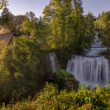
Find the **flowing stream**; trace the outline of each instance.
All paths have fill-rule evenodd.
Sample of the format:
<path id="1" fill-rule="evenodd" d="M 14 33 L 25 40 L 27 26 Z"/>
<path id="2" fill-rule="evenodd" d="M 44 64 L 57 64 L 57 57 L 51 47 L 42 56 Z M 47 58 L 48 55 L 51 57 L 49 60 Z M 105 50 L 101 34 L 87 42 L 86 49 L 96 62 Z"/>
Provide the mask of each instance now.
<path id="1" fill-rule="evenodd" d="M 99 37 L 98 38 L 98 34 L 96 34 L 94 39 L 94 43 L 92 44 L 91 48 L 86 51 L 86 57 L 80 56 L 72 56 L 72 58 L 68 61 L 67 68 L 66 70 L 70 73 L 74 75 L 77 80 L 83 85 L 87 85 L 86 84 L 91 87 L 91 86 L 95 86 L 97 84 L 102 87 L 105 86 L 105 85 L 110 83 L 110 69 L 109 60 L 105 58 L 99 53 L 107 50 L 106 48 L 102 48 L 102 43 Z"/>

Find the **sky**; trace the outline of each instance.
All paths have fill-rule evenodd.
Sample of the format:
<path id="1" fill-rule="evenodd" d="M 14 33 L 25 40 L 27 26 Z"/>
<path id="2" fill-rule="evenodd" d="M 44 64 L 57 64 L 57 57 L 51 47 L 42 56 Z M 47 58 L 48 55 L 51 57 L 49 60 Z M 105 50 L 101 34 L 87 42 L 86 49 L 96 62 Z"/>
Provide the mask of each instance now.
<path id="1" fill-rule="evenodd" d="M 43 9 L 44 9 L 46 5 L 48 5 L 50 0 L 8 0 L 9 7 L 8 5 L 8 7 L 12 14 L 17 15 L 22 14 L 20 15 L 27 13 L 25 12 L 33 11 L 36 15 L 37 17 L 42 16 Z M 83 2 L 84 14 L 87 14 L 88 12 L 92 12 L 94 16 L 97 16 L 104 11 L 104 12 L 109 11 L 110 11 L 110 0 L 82 0 Z"/>

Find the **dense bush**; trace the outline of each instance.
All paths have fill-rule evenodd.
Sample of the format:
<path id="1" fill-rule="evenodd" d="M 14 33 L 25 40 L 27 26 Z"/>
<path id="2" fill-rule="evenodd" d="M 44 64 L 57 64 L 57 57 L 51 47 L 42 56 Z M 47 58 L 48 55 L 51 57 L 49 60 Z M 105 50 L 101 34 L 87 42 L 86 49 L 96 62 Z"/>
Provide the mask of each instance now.
<path id="1" fill-rule="evenodd" d="M 58 86 L 59 90 L 66 89 L 69 91 L 70 90 L 77 90 L 79 82 L 75 79 L 73 75 L 64 70 L 60 69 L 58 71 L 57 69 L 54 75 L 54 80 L 57 85 L 58 83 Z"/>
<path id="2" fill-rule="evenodd" d="M 109 110 L 110 106 L 110 92 L 107 87 L 101 88 L 98 86 L 97 85 L 97 89 L 93 89 L 89 90 L 88 89 L 84 89 L 84 87 L 79 88 L 77 92 L 74 91 L 68 92 L 65 90 L 58 92 L 58 90 L 57 88 L 50 84 L 46 84 L 45 88 L 41 91 L 39 95 L 34 98 L 33 101 L 27 100 L 25 100 L 21 102 L 17 102 L 15 105 L 11 104 L 6 107 L 3 105 L 1 108 L 1 110 Z"/>
<path id="3" fill-rule="evenodd" d="M 7 46 L 5 43 L 1 42 L 0 49 L 0 92 L 0 101 L 7 101 L 12 98 L 18 98 L 21 96 L 25 97 L 29 95 L 34 95 L 35 93 L 41 85 L 39 85 L 39 79 L 42 80 L 42 78 L 39 71 L 38 70 L 38 66 L 40 62 L 40 59 L 42 56 L 38 47 L 37 42 L 36 44 L 33 40 L 27 39 L 25 37 L 21 37 L 23 38 L 14 39 L 12 44 Z"/>

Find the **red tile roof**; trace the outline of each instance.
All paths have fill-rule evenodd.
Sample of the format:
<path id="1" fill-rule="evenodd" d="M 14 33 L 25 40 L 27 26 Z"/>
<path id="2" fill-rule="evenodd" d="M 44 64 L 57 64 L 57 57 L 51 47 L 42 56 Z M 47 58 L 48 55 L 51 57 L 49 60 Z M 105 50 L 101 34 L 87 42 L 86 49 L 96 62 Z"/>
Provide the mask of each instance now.
<path id="1" fill-rule="evenodd" d="M 0 41 L 4 41 L 8 44 L 9 44 L 13 37 L 13 33 L 6 33 L 4 34 L 0 34 Z"/>

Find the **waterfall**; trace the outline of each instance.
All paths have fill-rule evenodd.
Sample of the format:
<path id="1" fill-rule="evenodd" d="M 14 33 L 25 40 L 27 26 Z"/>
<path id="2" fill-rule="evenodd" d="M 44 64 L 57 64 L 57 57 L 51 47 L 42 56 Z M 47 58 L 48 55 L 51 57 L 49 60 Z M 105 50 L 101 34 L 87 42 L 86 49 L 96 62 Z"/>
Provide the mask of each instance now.
<path id="1" fill-rule="evenodd" d="M 85 57 L 81 56 L 72 56 L 72 58 L 68 61 L 67 68 L 66 70 L 70 73 L 72 73 L 79 82 L 83 85 L 89 84 L 87 85 L 89 86 L 96 86 L 94 85 L 99 84 L 102 88 L 105 85 L 110 83 L 110 69 L 109 60 L 105 58 L 99 53 L 107 50 L 106 48 L 102 48 L 102 43 L 100 39 L 99 37 L 98 39 L 98 34 L 96 34 L 94 41 L 93 45 L 92 43 L 92 48 L 88 49 L 86 53 L 86 56 Z"/>
<path id="2" fill-rule="evenodd" d="M 49 58 L 51 69 L 51 70 L 53 74 L 56 70 L 58 66 L 58 62 L 57 57 L 55 53 L 56 52 L 50 52 L 49 54 Z"/>
<path id="3" fill-rule="evenodd" d="M 75 56 L 70 59 L 72 60 L 69 60 L 67 67 L 67 71 L 71 73 L 75 76 L 77 80 L 81 82 L 82 85 L 88 84 L 89 85 L 95 86 L 95 84 L 99 84 L 101 86 L 105 85 L 110 83 L 110 74 L 109 61 L 103 57 L 90 58 L 90 57 Z"/>

